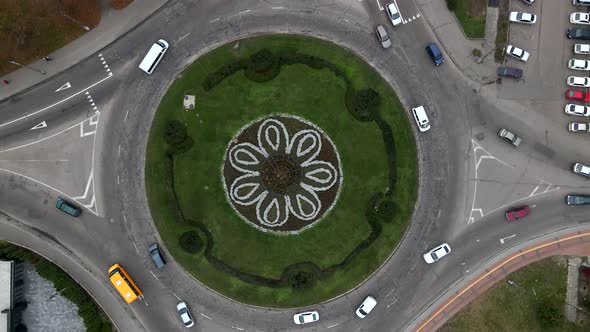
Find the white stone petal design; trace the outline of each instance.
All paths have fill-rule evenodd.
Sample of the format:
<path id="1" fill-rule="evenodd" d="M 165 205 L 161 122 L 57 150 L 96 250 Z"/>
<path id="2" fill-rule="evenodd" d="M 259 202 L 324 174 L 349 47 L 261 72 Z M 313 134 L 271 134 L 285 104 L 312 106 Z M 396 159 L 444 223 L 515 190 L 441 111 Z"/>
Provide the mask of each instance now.
<path id="1" fill-rule="evenodd" d="M 283 123 L 275 119 L 268 119 L 263 122 L 258 129 L 257 136 L 259 149 L 263 151 L 267 154 L 280 153 L 285 153 L 289 142 L 289 135 L 287 129 Z"/>
<path id="2" fill-rule="evenodd" d="M 256 212 L 258 221 L 265 226 L 274 227 L 282 226 L 289 218 L 289 197 L 281 195 L 273 195 L 266 191 L 256 205 Z"/>
<path id="3" fill-rule="evenodd" d="M 339 175 L 337 170 L 331 163 L 323 161 L 315 160 L 308 163 L 308 165 L 303 168 L 304 177 L 302 179 L 302 183 L 307 185 L 315 191 L 325 191 L 330 189 L 337 182 Z"/>
<path id="4" fill-rule="evenodd" d="M 312 220 L 317 217 L 321 209 L 321 202 L 319 198 L 315 192 L 312 188 L 305 184 L 301 184 L 302 190 L 296 194 L 290 195 L 289 200 L 289 208 L 290 212 L 300 219 L 305 221 Z"/>
<path id="5" fill-rule="evenodd" d="M 310 162 L 316 159 L 320 152 L 322 147 L 321 134 L 315 130 L 310 129 L 306 129 L 298 132 L 293 136 L 287 149 L 287 153 L 296 158 L 301 166 L 305 166 Z"/>
<path id="6" fill-rule="evenodd" d="M 263 151 L 254 145 L 250 143 L 240 143 L 231 148 L 229 152 L 229 160 L 232 166 L 236 169 L 245 173 L 250 173 L 257 172 L 261 161 L 262 160 L 269 156 Z"/>
<path id="7" fill-rule="evenodd" d="M 237 204 L 244 206 L 252 205 L 262 199 L 264 195 L 269 194 L 264 188 L 261 182 L 260 173 L 247 173 L 235 179 L 230 188 L 229 195 L 231 200 Z"/>

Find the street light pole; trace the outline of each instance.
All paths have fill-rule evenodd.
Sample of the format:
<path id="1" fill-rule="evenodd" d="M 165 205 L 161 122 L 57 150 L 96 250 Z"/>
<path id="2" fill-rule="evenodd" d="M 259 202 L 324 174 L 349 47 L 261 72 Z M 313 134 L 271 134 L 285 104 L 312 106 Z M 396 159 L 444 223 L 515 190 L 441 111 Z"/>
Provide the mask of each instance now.
<path id="1" fill-rule="evenodd" d="M 84 25 L 72 17 L 71 17 L 63 12 L 61 12 L 61 15 L 71 20 L 77 24 L 82 28 L 87 31 L 91 30 L 90 29 L 88 26 Z"/>
<path id="2" fill-rule="evenodd" d="M 40 69 L 35 68 L 30 66 L 24 65 L 17 62 L 10 60 L 12 61 L 8 61 L 9 63 L 20 66 L 24 68 L 27 68 L 34 71 L 41 73 L 42 75 L 46 75 L 46 72 Z"/>

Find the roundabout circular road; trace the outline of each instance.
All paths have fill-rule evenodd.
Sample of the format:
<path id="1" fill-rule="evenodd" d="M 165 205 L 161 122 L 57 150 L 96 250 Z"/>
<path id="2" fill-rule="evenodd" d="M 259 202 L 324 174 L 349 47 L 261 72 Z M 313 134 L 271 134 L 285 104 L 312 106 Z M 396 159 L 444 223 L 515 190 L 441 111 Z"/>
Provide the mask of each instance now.
<path id="1" fill-rule="evenodd" d="M 15 103 L 34 98 L 42 89 L 26 92 L 16 101 L 0 105 L 5 112 L 0 125 L 3 145 L 0 180 L 8 185 L 2 188 L 0 208 L 7 216 L 0 226 L 2 237 L 32 249 L 55 261 L 76 278 L 99 302 L 121 331 L 162 331 L 183 329 L 174 307 L 180 298 L 188 303 L 197 321 L 197 330 L 208 331 L 254 330 L 277 331 L 300 329 L 292 323 L 292 315 L 302 309 L 277 310 L 244 305 L 213 292 L 193 278 L 171 259 L 163 270 L 155 270 L 147 254 L 148 245 L 159 239 L 148 208 L 144 184 L 145 149 L 151 121 L 161 98 L 176 76 L 198 57 L 221 44 L 257 34 L 276 33 L 303 34 L 323 39 L 352 50 L 380 72 L 396 91 L 406 110 L 420 103 L 428 109 L 432 127 L 428 133 L 416 133 L 419 155 L 419 194 L 411 224 L 398 248 L 379 270 L 352 291 L 314 307 L 320 311 L 321 321 L 303 329 L 339 331 L 363 330 L 376 331 L 413 330 L 417 318 L 429 310 L 452 286 L 482 270 L 491 259 L 508 248 L 545 234 L 586 223 L 583 211 L 566 208 L 563 203 L 564 190 L 584 190 L 584 184 L 568 172 L 569 162 L 577 158 L 590 157 L 589 153 L 575 147 L 570 138 L 562 135 L 550 120 L 528 111 L 519 102 L 499 100 L 494 87 L 477 84 L 467 79 L 450 63 L 435 68 L 423 48 L 435 38 L 426 22 L 419 18 L 392 30 L 393 48 L 384 51 L 375 40 L 372 28 L 377 24 L 390 25 L 384 12 L 380 11 L 376 3 L 353 0 L 341 1 L 204 1 L 171 1 L 142 24 L 99 53 L 113 74 L 103 84 L 87 89 L 101 114 L 83 111 L 63 113 L 66 106 L 47 115 L 66 124 L 81 121 L 80 130 L 94 125 L 94 142 L 64 143 L 64 150 L 87 151 L 78 144 L 90 144 L 93 158 L 70 165 L 73 170 L 90 166 L 94 197 L 90 206 L 95 213 L 85 213 L 79 221 L 66 220 L 54 210 L 55 188 L 41 185 L 42 168 L 30 170 L 26 178 L 11 170 L 6 161 L 30 160 L 27 155 L 41 152 L 8 148 L 27 145 L 32 138 L 20 133 L 36 124 L 36 118 L 25 118 L 16 123 L 6 119 L 16 108 Z M 106 269 L 115 262 L 122 263 L 142 289 L 146 298 L 127 306 L 108 284 Z M 159 38 L 167 39 L 171 47 L 153 75 L 146 76 L 136 68 L 147 47 Z M 504 209 L 515 204 L 528 204 L 534 207 L 530 222 L 507 224 L 502 220 Z M 454 251 L 449 257 L 433 265 L 426 265 L 421 256 L 425 251 L 442 242 L 449 242 Z M 515 150 L 496 138 L 496 131 L 503 126 L 517 127 L 526 142 Z M 365 320 L 355 319 L 354 310 L 368 294 L 375 296 L 379 305 Z M 60 75 L 89 75 L 95 67 L 90 58 Z M 415 3 L 403 3 L 401 11 L 420 13 Z M 41 84 L 54 86 L 62 77 L 55 77 Z M 72 104 L 68 109 L 81 108 L 80 104 Z"/>

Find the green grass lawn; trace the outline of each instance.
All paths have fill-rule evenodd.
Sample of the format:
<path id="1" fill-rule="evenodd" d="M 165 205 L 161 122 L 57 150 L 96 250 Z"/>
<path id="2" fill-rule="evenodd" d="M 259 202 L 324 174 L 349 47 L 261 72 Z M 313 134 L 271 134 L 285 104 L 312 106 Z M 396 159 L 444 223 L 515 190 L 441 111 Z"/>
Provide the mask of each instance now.
<path id="1" fill-rule="evenodd" d="M 564 259 L 548 258 L 523 268 L 511 274 L 463 309 L 441 328 L 439 332 L 468 332 L 477 331 L 481 332 L 544 331 L 588 331 L 588 330 L 565 321 L 564 312 L 566 290 L 567 264 Z M 540 307 L 556 309 L 558 321 L 556 325 L 547 324 L 540 316 Z M 516 286 L 508 285 L 507 280 L 513 281 Z"/>
<path id="2" fill-rule="evenodd" d="M 487 7 L 487 0 L 447 0 L 455 3 L 455 8 L 453 11 L 467 37 L 472 38 L 485 38 L 486 9 Z"/>
<path id="3" fill-rule="evenodd" d="M 235 43 L 223 46 L 206 55 L 190 66 L 164 96 L 151 128 L 146 161 L 146 187 L 152 215 L 166 246 L 178 262 L 209 287 L 239 301 L 260 305 L 281 307 L 306 305 L 326 300 L 354 287 L 382 264 L 402 237 L 411 215 L 416 194 L 417 166 L 415 144 L 408 120 L 392 89 L 372 68 L 350 53 L 334 45 L 310 38 L 277 35 L 241 40 L 238 48 L 234 50 Z M 242 221 L 226 200 L 221 175 L 222 160 L 227 144 L 241 127 L 258 118 L 281 113 L 299 115 L 320 127 L 334 142 L 340 155 L 344 178 L 339 200 L 330 213 L 315 226 L 297 235 L 274 235 L 260 231 Z M 393 128 L 397 153 L 397 191 L 392 200 L 399 206 L 392 222 L 384 224 L 381 236 L 350 263 L 327 280 L 322 280 L 309 290 L 295 292 L 290 288 L 268 288 L 246 283 L 216 269 L 200 254 L 192 255 L 183 251 L 178 244 L 179 234 L 195 227 L 185 223 L 178 223 L 163 161 L 166 148 L 163 136 L 166 124 L 172 119 L 184 121 L 195 143 L 191 150 L 175 157 L 174 181 L 178 201 L 185 218 L 203 222 L 215 238 L 214 256 L 241 271 L 279 280 L 285 267 L 300 262 L 313 262 L 322 269 L 341 262 L 371 232 L 364 215 L 368 201 L 375 193 L 387 190 L 388 178 L 385 149 L 380 130 L 374 122 L 358 122 L 348 112 L 344 105 L 345 82 L 326 69 L 318 70 L 302 65 L 283 66 L 280 75 L 267 83 L 255 83 L 245 78 L 243 71 L 233 75 L 206 93 L 200 86 L 206 75 L 238 57 L 247 57 L 263 48 L 276 52 L 292 50 L 326 59 L 343 69 L 356 89 L 373 87 L 382 97 L 380 111 L 383 117 Z M 182 111 L 182 97 L 187 91 L 196 95 L 196 111 Z"/>

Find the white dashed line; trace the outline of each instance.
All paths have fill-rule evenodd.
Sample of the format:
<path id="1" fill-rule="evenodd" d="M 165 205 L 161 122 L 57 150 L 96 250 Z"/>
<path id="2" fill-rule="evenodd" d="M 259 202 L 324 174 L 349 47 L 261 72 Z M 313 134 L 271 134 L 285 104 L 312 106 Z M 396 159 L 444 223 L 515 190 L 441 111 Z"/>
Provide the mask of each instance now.
<path id="1" fill-rule="evenodd" d="M 210 320 L 212 320 L 212 318 L 202 313 L 200 313 L 200 315 Z"/>
<path id="2" fill-rule="evenodd" d="M 155 274 L 151 271 L 150 272 L 155 279 L 158 280 L 159 280 Z"/>
<path id="3" fill-rule="evenodd" d="M 337 326 L 341 324 L 339 323 L 335 324 L 332 325 L 328 326 L 327 325 L 327 329 L 329 329 Z"/>

